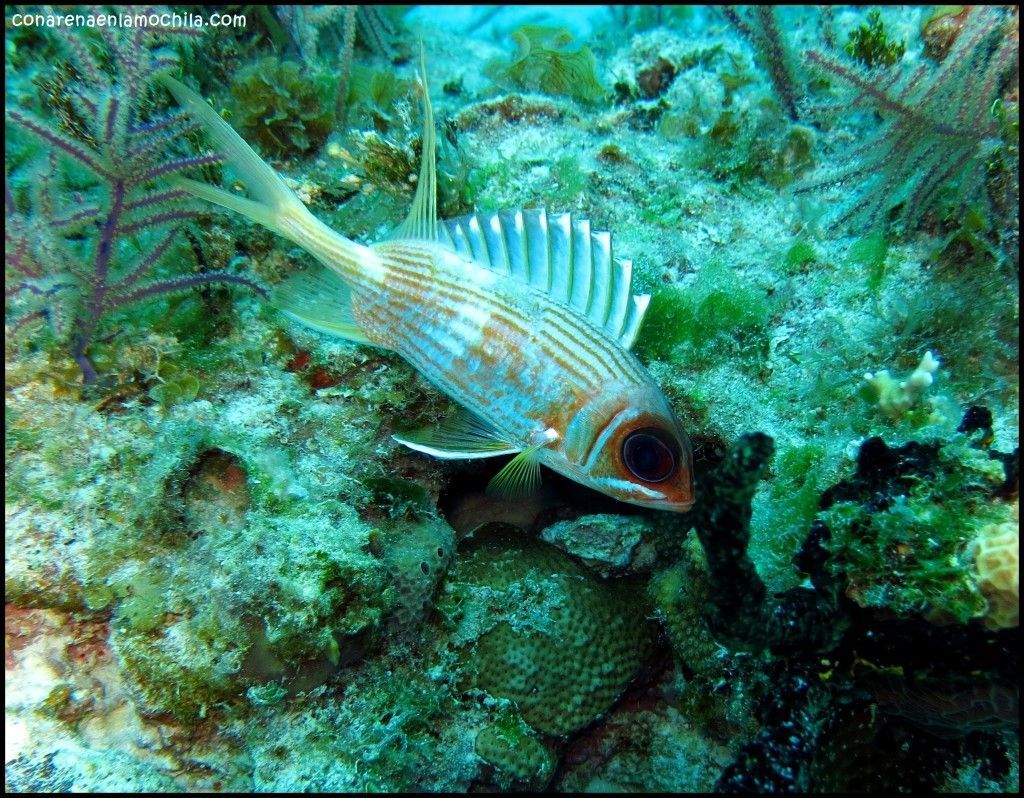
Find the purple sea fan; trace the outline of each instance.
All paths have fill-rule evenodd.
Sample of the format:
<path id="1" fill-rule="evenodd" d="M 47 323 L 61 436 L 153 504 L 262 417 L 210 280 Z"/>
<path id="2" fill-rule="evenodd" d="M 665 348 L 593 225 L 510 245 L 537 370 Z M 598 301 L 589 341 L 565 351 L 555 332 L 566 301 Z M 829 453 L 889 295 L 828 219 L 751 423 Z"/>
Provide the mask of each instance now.
<path id="1" fill-rule="evenodd" d="M 835 206 L 832 222 L 839 227 L 851 223 L 877 228 L 890 210 L 898 208 L 898 221 L 911 230 L 934 205 L 940 189 L 956 180 L 961 197 L 968 197 L 979 188 L 987 157 L 1000 145 L 1000 125 L 991 108 L 1019 64 L 1016 19 L 1002 9 L 977 5 L 971 12 L 950 51 L 938 65 L 925 61 L 913 69 L 902 63 L 883 69 L 868 69 L 814 50 L 806 53 L 808 63 L 837 82 L 852 87 L 852 94 L 834 107 L 811 109 L 814 114 L 846 115 L 853 111 L 867 111 L 881 118 L 876 130 L 846 152 L 838 153 L 838 163 L 824 166 L 796 191 L 803 192 L 839 187 L 843 196 Z"/>
<path id="2" fill-rule="evenodd" d="M 86 352 L 109 312 L 158 296 L 203 285 L 233 283 L 264 291 L 253 279 L 221 271 L 156 278 L 154 272 L 174 242 L 181 225 L 197 215 L 185 193 L 159 185 L 163 177 L 196 166 L 222 162 L 216 154 L 175 157 L 169 155 L 178 139 L 198 126 L 181 113 L 162 116 L 145 116 L 153 80 L 176 65 L 173 53 L 152 47 L 161 36 L 199 34 L 187 29 L 145 28 L 99 29 L 110 55 L 108 70 L 101 65 L 82 36 L 68 30 L 57 29 L 79 78 L 67 84 L 68 97 L 76 122 L 73 135 L 21 108 L 8 108 L 6 117 L 50 145 L 50 153 L 31 180 L 31 208 L 20 213 L 5 176 L 5 299 L 8 329 L 14 332 L 28 328 L 31 321 L 48 319 L 57 342 L 68 347 L 83 373 L 84 384 L 93 383 L 98 375 Z M 60 176 L 61 157 L 89 171 L 97 185 L 77 192 L 66 188 Z"/>

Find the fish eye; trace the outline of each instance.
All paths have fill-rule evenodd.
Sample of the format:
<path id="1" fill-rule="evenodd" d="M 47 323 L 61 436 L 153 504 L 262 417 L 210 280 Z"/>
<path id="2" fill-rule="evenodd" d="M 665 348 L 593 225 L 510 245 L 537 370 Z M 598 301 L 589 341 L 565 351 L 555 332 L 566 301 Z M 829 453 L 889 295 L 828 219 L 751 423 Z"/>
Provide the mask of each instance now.
<path id="1" fill-rule="evenodd" d="M 671 476 L 676 468 L 677 457 L 676 453 L 677 447 L 665 433 L 655 428 L 646 428 L 631 433 L 624 441 L 622 447 L 622 458 L 629 471 L 640 480 L 651 483 L 661 482 Z"/>

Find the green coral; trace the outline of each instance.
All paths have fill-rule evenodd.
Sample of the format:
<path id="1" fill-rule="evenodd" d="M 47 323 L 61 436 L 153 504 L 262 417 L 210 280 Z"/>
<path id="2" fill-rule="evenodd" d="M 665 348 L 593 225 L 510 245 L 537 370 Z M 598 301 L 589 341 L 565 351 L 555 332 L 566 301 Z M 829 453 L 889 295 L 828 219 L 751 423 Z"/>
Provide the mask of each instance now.
<path id="1" fill-rule="evenodd" d="M 867 22 L 851 32 L 845 51 L 853 58 L 868 67 L 883 66 L 891 66 L 901 60 L 906 50 L 905 41 L 889 40 L 884 24 L 881 19 L 881 13 L 877 8 L 867 12 Z"/>
<path id="2" fill-rule="evenodd" d="M 550 95 L 568 96 L 585 103 L 597 103 L 605 97 L 606 91 L 597 78 L 595 59 L 590 49 L 584 46 L 574 52 L 565 48 L 574 38 L 567 29 L 525 25 L 511 34 L 519 49 L 511 62 L 494 60 L 485 67 L 485 71 L 492 79 L 530 91 L 539 91 Z"/>
<path id="3" fill-rule="evenodd" d="M 551 545 L 523 539 L 522 532 L 492 527 L 477 531 L 470 551 L 462 552 L 449 576 L 439 608 L 449 626 L 450 640 L 462 651 L 474 683 L 494 697 L 511 701 L 531 728 L 550 734 L 565 735 L 584 727 L 606 711 L 634 677 L 652 651 L 651 631 L 642 620 L 647 614 L 639 589 L 625 582 L 602 582 Z"/>
<path id="4" fill-rule="evenodd" d="M 255 142 L 267 155 L 285 157 L 307 154 L 323 145 L 334 124 L 333 105 L 334 82 L 329 73 L 308 69 L 293 61 L 283 61 L 271 56 L 263 59 L 239 71 L 232 83 L 231 123 L 248 141 Z"/>
<path id="5" fill-rule="evenodd" d="M 551 754 L 537 738 L 520 722 L 509 720 L 508 722 L 487 726 L 478 733 L 474 742 L 475 753 L 482 759 L 497 768 L 508 781 L 526 782 L 532 785 L 542 786 L 552 774 L 554 767 L 554 760 Z M 506 789 L 511 785 L 503 784 Z"/>
<path id="6" fill-rule="evenodd" d="M 706 679 L 714 679 L 721 671 L 720 653 L 722 647 L 714 638 L 703 616 L 704 607 L 708 599 L 710 587 L 703 555 L 695 536 L 691 534 L 682 548 L 682 555 L 677 563 L 656 573 L 649 583 L 647 588 L 659 620 L 666 632 L 674 654 L 694 673 Z"/>

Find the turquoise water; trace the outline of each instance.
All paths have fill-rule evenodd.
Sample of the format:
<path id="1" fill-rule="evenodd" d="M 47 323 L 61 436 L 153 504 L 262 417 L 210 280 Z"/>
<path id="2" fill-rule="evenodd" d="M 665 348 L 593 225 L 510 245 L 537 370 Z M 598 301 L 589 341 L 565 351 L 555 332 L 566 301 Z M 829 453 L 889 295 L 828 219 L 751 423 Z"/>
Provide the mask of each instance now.
<path id="1" fill-rule="evenodd" d="M 1012 791 L 1018 788 L 1019 143 L 1016 11 L 992 7 L 791 8 L 634 6 L 192 7 L 139 12 L 118 5 L 70 14 L 17 5 L 5 10 L 6 364 L 6 787 L 13 791 Z M 413 279 L 377 245 L 397 237 L 445 270 Z M 287 225 L 308 211 L 339 237 Z M 436 132 L 432 183 L 423 78 Z M 423 239 L 435 194 L 440 241 Z M 514 409 L 536 425 L 525 436 L 511 420 Z M 690 495 L 686 508 L 649 496 Z"/>

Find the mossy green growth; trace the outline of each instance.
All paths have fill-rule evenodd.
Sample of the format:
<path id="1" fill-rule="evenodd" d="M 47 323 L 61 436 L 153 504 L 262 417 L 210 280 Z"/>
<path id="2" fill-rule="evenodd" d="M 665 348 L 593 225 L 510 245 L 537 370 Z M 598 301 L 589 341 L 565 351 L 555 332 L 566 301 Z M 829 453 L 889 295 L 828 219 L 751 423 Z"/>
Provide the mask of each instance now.
<path id="1" fill-rule="evenodd" d="M 905 494 L 892 496 L 889 505 L 881 511 L 854 501 L 840 502 L 819 514 L 831 531 L 832 568 L 844 569 L 848 580 L 847 595 L 863 607 L 885 609 L 902 616 L 919 615 L 936 622 L 965 621 L 983 614 L 988 604 L 973 579 L 969 547 L 983 526 L 1009 521 L 1013 510 L 1009 504 L 991 500 L 991 492 L 1006 478 L 1000 461 L 990 459 L 985 451 L 969 447 L 963 435 L 939 451 L 933 473 L 916 480 Z"/>
<path id="2" fill-rule="evenodd" d="M 248 141 L 256 143 L 266 155 L 286 157 L 306 154 L 323 145 L 334 124 L 333 100 L 334 78 L 328 73 L 309 68 L 292 61 L 283 61 L 271 56 L 263 59 L 239 71 L 231 85 L 232 98 L 230 122 Z"/>
<path id="3" fill-rule="evenodd" d="M 415 92 L 416 84 L 413 80 L 401 79 L 391 70 L 374 68 L 358 64 L 352 64 L 346 104 L 351 110 L 350 116 L 363 112 L 369 115 L 378 130 L 385 133 L 393 121 L 392 117 L 396 103 L 401 99 L 409 97 Z"/>
<path id="4" fill-rule="evenodd" d="M 805 239 L 800 239 L 793 244 L 787 251 L 783 261 L 783 267 L 787 273 L 794 273 L 798 271 L 807 264 L 815 262 L 819 256 L 817 252 L 811 243 Z"/>
<path id="5" fill-rule="evenodd" d="M 772 187 L 780 188 L 788 185 L 813 164 L 814 133 L 802 125 L 790 125 L 772 102 L 766 102 L 752 109 L 724 110 L 702 140 L 698 166 L 714 175 L 717 180 L 741 185 L 757 179 Z"/>
<path id="6" fill-rule="evenodd" d="M 767 354 L 768 339 L 767 331 L 774 304 L 764 291 L 746 281 L 720 263 L 710 263 L 703 269 L 696 282 L 690 287 L 669 286 L 653 294 L 636 346 L 636 352 L 643 359 L 679 360 L 690 366 L 712 365 L 727 357 L 755 364 L 762 362 Z"/>
<path id="7" fill-rule="evenodd" d="M 590 104 L 599 102 L 607 95 L 596 74 L 596 61 L 590 49 L 584 46 L 575 51 L 566 49 L 573 37 L 567 29 L 525 25 L 511 34 L 519 49 L 510 62 L 499 59 L 488 63 L 483 71 L 496 82 L 510 84 L 516 88 L 569 97 Z"/>
<path id="8" fill-rule="evenodd" d="M 588 183 L 588 176 L 581 168 L 577 158 L 570 156 L 561 157 L 550 167 L 555 190 L 548 198 L 551 203 L 558 207 L 571 207 L 576 199 L 586 190 Z"/>
<path id="9" fill-rule="evenodd" d="M 797 541 L 806 533 L 819 508 L 819 497 L 829 475 L 826 462 L 829 453 L 823 444 L 809 443 L 781 448 L 774 462 L 774 477 L 769 481 L 765 502 L 772 518 L 773 538 L 779 541 Z"/>
<path id="10" fill-rule="evenodd" d="M 171 583 L 169 576 L 155 569 L 140 570 L 129 579 L 115 580 L 112 586 L 116 594 L 123 597 L 115 614 L 115 622 L 128 624 L 134 632 L 151 632 L 163 622 L 167 606 L 166 593 Z"/>
<path id="11" fill-rule="evenodd" d="M 187 402 L 196 399 L 201 389 L 201 382 L 194 374 L 183 373 L 172 363 L 161 364 L 161 382 L 151 387 L 148 393 L 150 397 L 159 404 L 166 408 L 178 402 Z"/>
<path id="12" fill-rule="evenodd" d="M 886 267 L 889 248 L 889 244 L 883 232 L 875 231 L 859 239 L 850 247 L 849 254 L 850 263 L 863 269 L 866 274 L 868 287 L 873 291 L 877 291 L 881 284 L 886 272 Z"/>
<path id="13" fill-rule="evenodd" d="M 867 22 L 851 32 L 850 37 L 845 47 L 847 54 L 869 68 L 877 66 L 892 66 L 902 58 L 906 50 L 905 41 L 889 40 L 884 24 L 881 19 L 881 12 L 876 8 L 867 13 Z"/>

